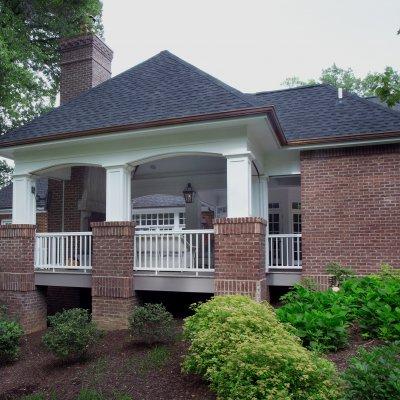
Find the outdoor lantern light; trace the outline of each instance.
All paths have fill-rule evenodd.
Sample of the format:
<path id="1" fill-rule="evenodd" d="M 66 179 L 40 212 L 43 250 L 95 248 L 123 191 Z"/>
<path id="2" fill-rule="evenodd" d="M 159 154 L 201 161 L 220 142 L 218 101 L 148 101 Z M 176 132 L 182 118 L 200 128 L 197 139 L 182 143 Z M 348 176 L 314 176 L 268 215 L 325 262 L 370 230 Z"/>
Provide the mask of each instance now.
<path id="1" fill-rule="evenodd" d="M 195 191 L 193 189 L 191 185 L 191 183 L 188 183 L 186 188 L 183 190 L 184 200 L 185 198 L 185 203 L 192 203 Z"/>

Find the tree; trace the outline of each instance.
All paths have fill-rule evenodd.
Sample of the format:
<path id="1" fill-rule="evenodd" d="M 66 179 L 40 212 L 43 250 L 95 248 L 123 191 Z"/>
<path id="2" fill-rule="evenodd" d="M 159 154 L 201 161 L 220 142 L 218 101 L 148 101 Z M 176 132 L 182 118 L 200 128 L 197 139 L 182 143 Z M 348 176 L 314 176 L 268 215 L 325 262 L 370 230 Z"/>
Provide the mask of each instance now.
<path id="1" fill-rule="evenodd" d="M 59 78 L 60 74 L 58 44 L 60 38 L 71 36 L 87 32 L 102 34 L 101 16 L 102 10 L 102 4 L 100 0 L 0 0 L 0 134 L 8 130 L 24 123 L 54 106 L 55 98 L 59 88 Z"/>
<path id="2" fill-rule="evenodd" d="M 391 67 L 387 67 L 383 73 L 369 73 L 363 78 L 356 77 L 351 68 L 344 69 L 339 67 L 334 63 L 332 66 L 322 70 L 321 75 L 317 80 L 313 79 L 304 81 L 297 77 L 287 78 L 281 85 L 287 87 L 292 87 L 324 83 L 334 86 L 359 95 L 363 97 L 370 96 L 377 96 L 390 107 L 394 106 L 400 99 L 400 74 Z"/>
<path id="3" fill-rule="evenodd" d="M 11 180 L 11 176 L 13 172 L 13 167 L 12 167 L 4 160 L 0 160 L 0 189 L 7 185 Z"/>

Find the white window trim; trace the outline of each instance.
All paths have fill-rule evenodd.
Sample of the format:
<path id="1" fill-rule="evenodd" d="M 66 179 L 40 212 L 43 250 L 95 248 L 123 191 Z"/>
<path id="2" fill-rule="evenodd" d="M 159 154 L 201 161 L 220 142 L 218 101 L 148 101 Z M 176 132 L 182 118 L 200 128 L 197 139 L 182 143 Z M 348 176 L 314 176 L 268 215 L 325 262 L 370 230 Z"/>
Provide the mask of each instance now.
<path id="1" fill-rule="evenodd" d="M 174 225 L 137 225 L 135 229 L 139 230 L 182 230 L 185 228 L 185 224 L 179 224 L 179 213 L 185 213 L 185 207 L 174 207 L 170 208 L 166 207 L 164 208 L 136 208 L 132 210 L 132 220 L 135 221 L 135 215 L 148 214 L 174 214 Z"/>

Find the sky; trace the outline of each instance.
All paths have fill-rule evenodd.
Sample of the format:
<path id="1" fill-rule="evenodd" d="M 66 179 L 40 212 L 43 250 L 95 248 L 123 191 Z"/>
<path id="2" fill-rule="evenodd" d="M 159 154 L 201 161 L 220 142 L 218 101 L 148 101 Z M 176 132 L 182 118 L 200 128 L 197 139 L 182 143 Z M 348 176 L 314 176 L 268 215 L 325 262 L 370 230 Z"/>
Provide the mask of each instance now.
<path id="1" fill-rule="evenodd" d="M 103 0 L 103 20 L 106 42 L 114 51 L 113 76 L 166 49 L 214 76 L 244 92 L 254 92 L 281 88 L 282 81 L 287 77 L 298 76 L 305 79 L 318 77 L 322 69 L 335 63 L 342 67 L 351 67 L 357 75 L 363 76 L 370 71 L 382 71 L 387 64 L 400 70 L 400 36 L 395 35 L 400 26 L 400 0 L 249 0 L 245 1 L 231 0 L 204 0 L 200 1 L 186 0 Z"/>

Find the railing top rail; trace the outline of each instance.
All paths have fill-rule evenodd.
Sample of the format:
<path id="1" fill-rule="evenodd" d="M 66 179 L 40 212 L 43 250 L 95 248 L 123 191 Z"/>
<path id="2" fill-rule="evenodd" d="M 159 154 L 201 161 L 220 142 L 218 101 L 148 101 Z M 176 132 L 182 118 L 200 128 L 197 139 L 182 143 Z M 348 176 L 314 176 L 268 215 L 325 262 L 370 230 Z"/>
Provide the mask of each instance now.
<path id="1" fill-rule="evenodd" d="M 213 234 L 215 230 L 211 229 L 200 229 L 196 230 L 159 230 L 139 231 L 141 230 L 135 231 L 135 234 L 140 235 L 158 235 L 189 234 L 203 234 L 201 233 L 208 234 Z"/>
<path id="2" fill-rule="evenodd" d="M 287 238 L 296 237 L 300 237 L 303 235 L 301 234 L 270 234 L 266 235 L 269 237 L 273 237 L 280 238 L 278 237 Z"/>
<path id="3" fill-rule="evenodd" d="M 92 232 L 88 231 L 90 232 L 52 232 L 40 233 L 36 233 L 36 236 L 39 237 L 46 237 L 65 236 L 92 236 Z"/>

